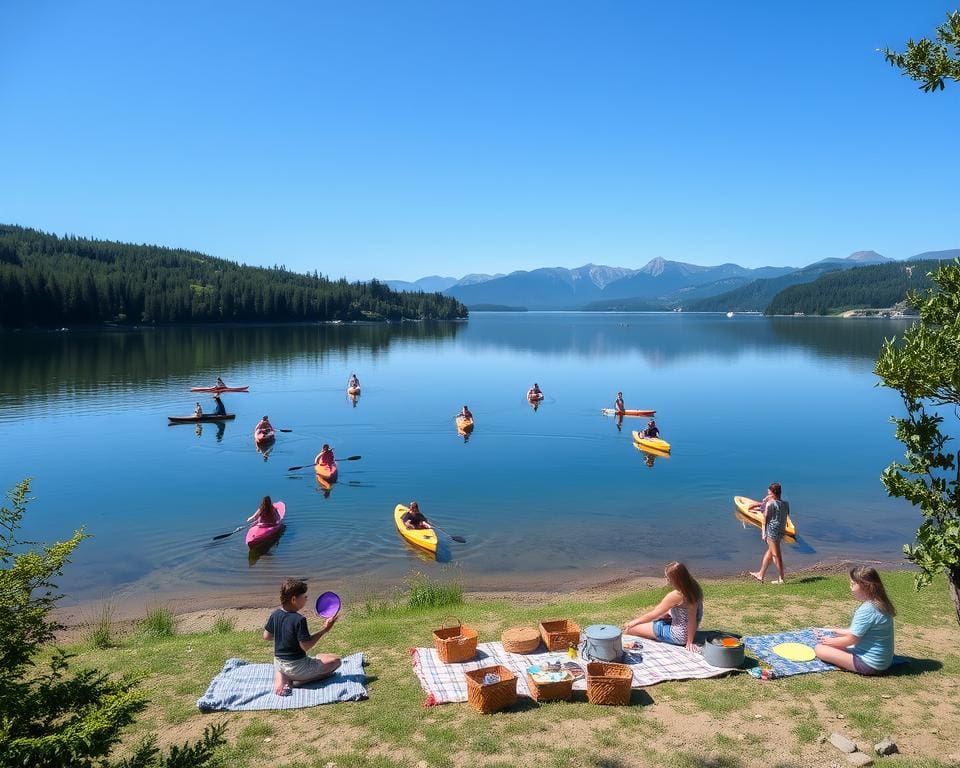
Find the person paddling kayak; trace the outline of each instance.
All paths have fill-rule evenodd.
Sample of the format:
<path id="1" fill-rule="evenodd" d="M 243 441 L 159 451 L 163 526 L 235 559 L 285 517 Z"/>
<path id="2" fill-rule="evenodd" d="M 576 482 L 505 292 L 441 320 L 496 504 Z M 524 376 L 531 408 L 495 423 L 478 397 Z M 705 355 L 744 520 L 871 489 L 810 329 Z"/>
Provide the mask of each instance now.
<path id="1" fill-rule="evenodd" d="M 265 414 L 255 427 L 255 433 L 265 434 L 268 433 L 275 432 L 275 429 L 269 420 L 268 416 Z"/>
<path id="2" fill-rule="evenodd" d="M 226 415 L 226 410 L 224 405 L 220 397 L 215 395 L 213 398 L 215 405 L 214 415 L 221 416 Z"/>
<path id="3" fill-rule="evenodd" d="M 642 438 L 659 438 L 660 434 L 660 431 L 656 424 L 655 420 L 651 419 L 641 433 Z"/>
<path id="4" fill-rule="evenodd" d="M 321 450 L 315 458 L 314 465 L 319 465 L 332 466 L 335 462 L 334 453 L 328 444 L 323 444 Z"/>
<path id="5" fill-rule="evenodd" d="M 199 418 L 203 416 L 203 412 L 201 404 L 198 402 L 196 402 L 194 415 Z"/>
<path id="6" fill-rule="evenodd" d="M 348 385 L 349 388 L 359 388 L 360 384 L 359 380 L 355 373 L 351 373 Z"/>
<path id="7" fill-rule="evenodd" d="M 402 515 L 401 520 L 406 528 L 410 530 L 419 529 L 432 529 L 431 525 L 425 516 L 421 513 L 417 501 L 411 501 L 407 512 Z"/>
<path id="8" fill-rule="evenodd" d="M 224 382 L 220 376 L 218 376 L 216 380 L 215 387 L 220 388 L 227 388 L 227 386 Z"/>
<path id="9" fill-rule="evenodd" d="M 277 526 L 279 519 L 278 515 L 270 496 L 266 495 L 262 499 L 257 511 L 246 520 L 253 525 L 259 525 L 265 527 Z"/>

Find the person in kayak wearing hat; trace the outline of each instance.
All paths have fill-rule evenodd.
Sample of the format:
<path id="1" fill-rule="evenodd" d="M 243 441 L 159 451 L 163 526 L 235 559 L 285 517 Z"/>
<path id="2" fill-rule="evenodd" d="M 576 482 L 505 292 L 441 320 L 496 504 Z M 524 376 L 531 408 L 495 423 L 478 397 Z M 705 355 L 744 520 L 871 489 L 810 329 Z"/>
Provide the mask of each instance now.
<path id="1" fill-rule="evenodd" d="M 659 438 L 660 432 L 655 422 L 652 418 L 641 433 L 641 437 L 646 438 Z"/>
<path id="2" fill-rule="evenodd" d="M 281 585 L 281 607 L 272 612 L 264 626 L 263 639 L 274 642 L 274 692 L 279 696 L 290 695 L 292 687 L 327 678 L 336 672 L 341 666 L 341 658 L 332 654 L 319 654 L 314 657 L 306 655 L 320 639 L 332 629 L 337 619 L 336 615 L 326 619 L 321 629 L 314 633 L 310 634 L 306 617 L 300 612 L 307 603 L 307 584 L 302 580 L 288 579 Z"/>
<path id="3" fill-rule="evenodd" d="M 614 409 L 616 413 L 623 413 L 625 410 L 625 406 L 623 398 L 622 392 L 617 392 Z"/>
<path id="4" fill-rule="evenodd" d="M 402 515 L 401 520 L 406 528 L 410 530 L 419 529 L 433 529 L 426 517 L 422 514 L 416 501 L 411 501 L 407 512 Z"/>
<path id="5" fill-rule="evenodd" d="M 624 632 L 649 639 L 686 647 L 687 651 L 695 651 L 695 636 L 703 615 L 703 593 L 699 584 L 691 575 L 684 564 L 674 561 L 666 566 L 665 575 L 672 589 L 660 602 L 656 607 L 627 622 L 623 626 Z"/>

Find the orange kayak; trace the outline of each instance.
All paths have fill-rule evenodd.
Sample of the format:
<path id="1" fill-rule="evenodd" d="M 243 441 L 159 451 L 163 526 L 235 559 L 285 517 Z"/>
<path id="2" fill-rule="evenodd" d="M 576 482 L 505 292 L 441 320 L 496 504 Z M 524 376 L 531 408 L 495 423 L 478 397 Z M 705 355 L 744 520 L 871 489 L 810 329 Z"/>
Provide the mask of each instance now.
<path id="1" fill-rule="evenodd" d="M 315 472 L 318 478 L 329 483 L 335 482 L 338 475 L 338 469 L 335 461 L 331 464 L 315 464 Z"/>

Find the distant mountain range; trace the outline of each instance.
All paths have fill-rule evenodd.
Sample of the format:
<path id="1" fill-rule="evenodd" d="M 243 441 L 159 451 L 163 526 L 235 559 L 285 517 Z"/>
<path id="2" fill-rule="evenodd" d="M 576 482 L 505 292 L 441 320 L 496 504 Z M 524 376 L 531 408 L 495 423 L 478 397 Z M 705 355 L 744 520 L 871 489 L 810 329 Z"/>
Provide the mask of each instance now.
<path id="1" fill-rule="evenodd" d="M 470 274 L 462 278 L 431 276 L 412 282 L 386 280 L 386 284 L 396 290 L 438 292 L 454 297 L 471 308 L 497 306 L 544 310 L 585 309 L 598 311 L 683 309 L 707 311 L 714 310 L 764 310 L 776 294 L 787 287 L 811 282 L 827 272 L 896 261 L 873 251 L 858 251 L 845 258 L 826 258 L 804 267 L 764 267 L 752 269 L 729 263 L 713 266 L 703 266 L 655 258 L 639 269 L 588 264 L 575 269 L 555 267 L 500 274 Z M 942 260 L 960 257 L 960 249 L 920 253 L 908 260 Z"/>

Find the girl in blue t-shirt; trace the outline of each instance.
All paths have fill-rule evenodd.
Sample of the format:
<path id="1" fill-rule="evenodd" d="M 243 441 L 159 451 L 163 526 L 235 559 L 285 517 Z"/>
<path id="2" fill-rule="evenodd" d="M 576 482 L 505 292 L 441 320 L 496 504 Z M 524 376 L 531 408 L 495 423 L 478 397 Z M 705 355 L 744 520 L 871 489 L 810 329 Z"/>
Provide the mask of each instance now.
<path id="1" fill-rule="evenodd" d="M 849 574 L 851 594 L 860 604 L 854 613 L 849 629 L 835 628 L 825 630 L 836 635 L 831 637 L 818 632 L 819 643 L 815 647 L 816 656 L 823 661 L 862 675 L 879 675 L 892 665 L 894 645 L 894 621 L 895 609 L 888 597 L 878 573 L 873 567 L 860 566 L 851 569 Z"/>

